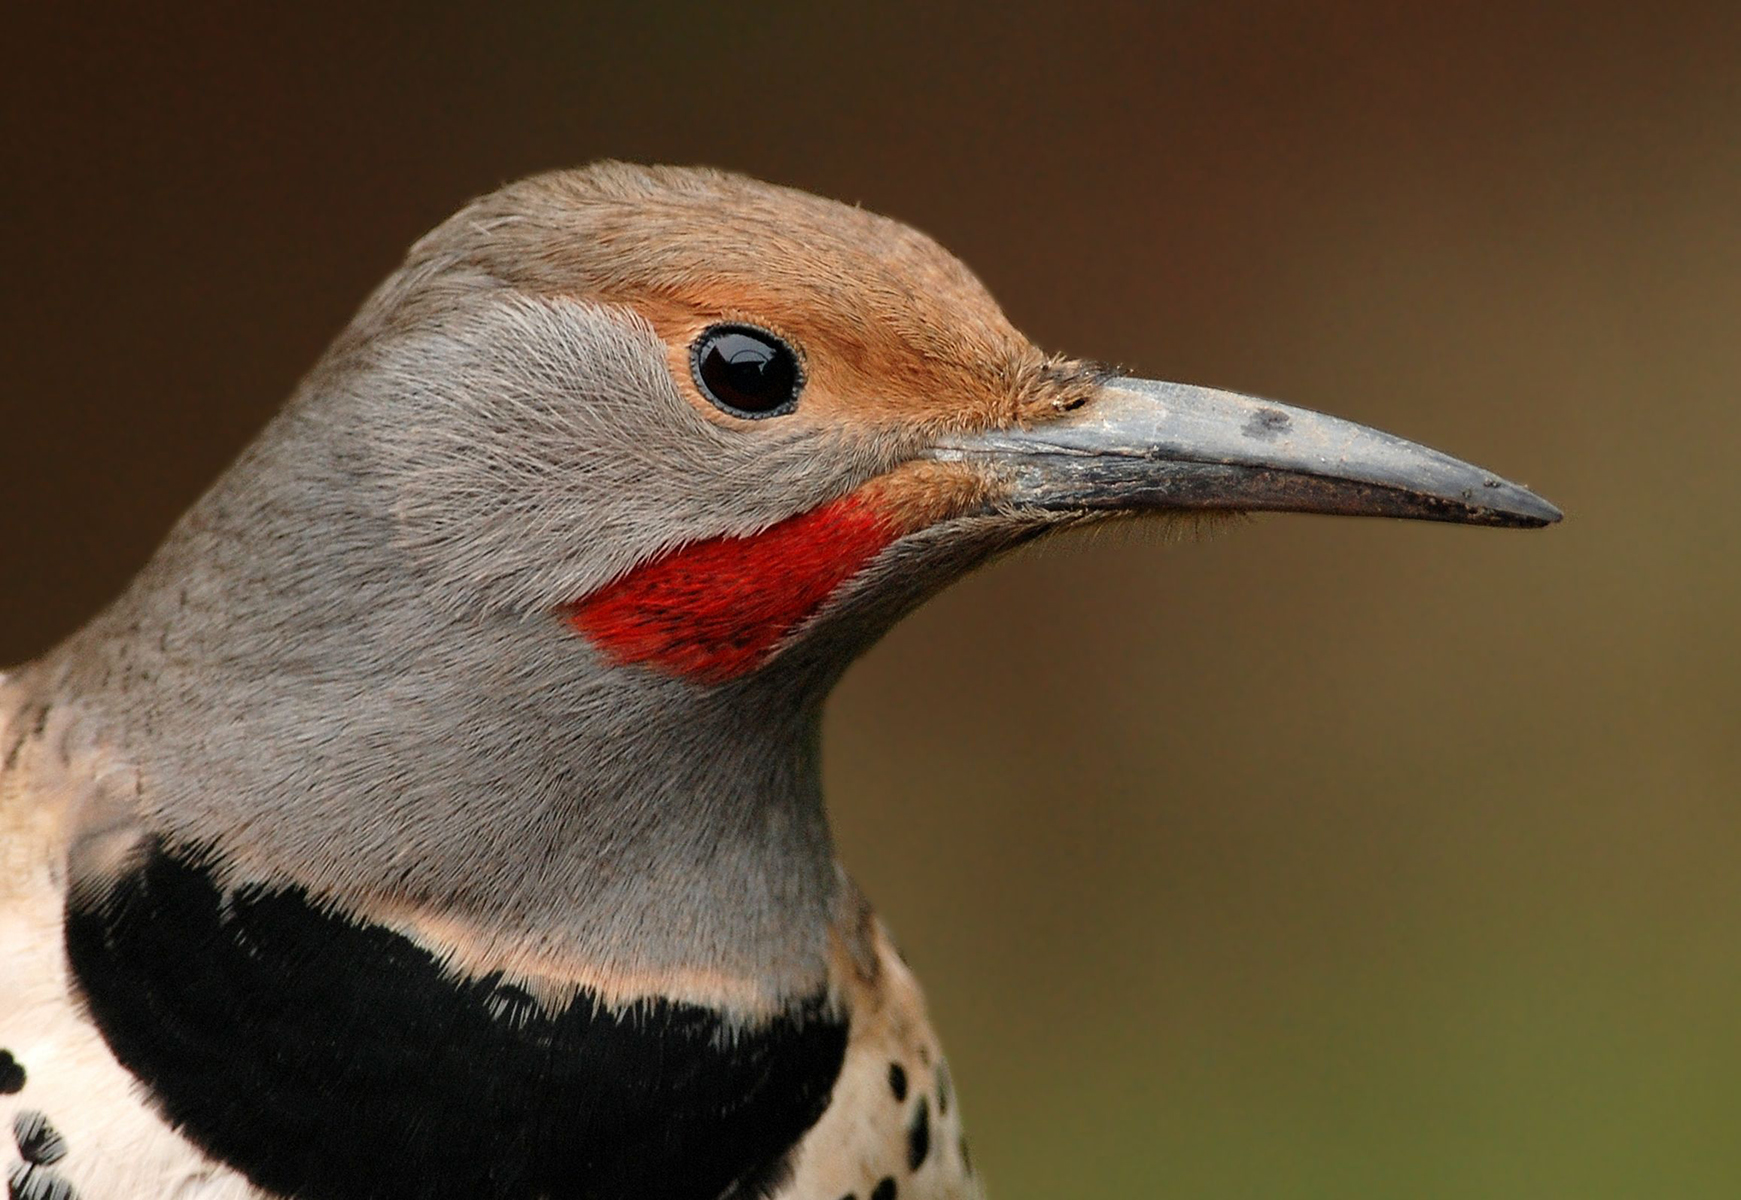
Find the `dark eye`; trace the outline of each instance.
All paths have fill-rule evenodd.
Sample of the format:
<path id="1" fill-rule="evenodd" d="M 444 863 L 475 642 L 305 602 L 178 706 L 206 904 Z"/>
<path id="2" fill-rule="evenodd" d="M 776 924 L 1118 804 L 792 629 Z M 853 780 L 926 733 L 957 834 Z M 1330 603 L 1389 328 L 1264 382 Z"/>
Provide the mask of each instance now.
<path id="1" fill-rule="evenodd" d="M 804 380 L 796 355 L 785 342 L 765 330 L 743 325 L 716 325 L 702 332 L 691 349 L 692 372 L 699 388 L 716 406 L 733 415 L 754 419 L 784 414 L 794 409 Z"/>

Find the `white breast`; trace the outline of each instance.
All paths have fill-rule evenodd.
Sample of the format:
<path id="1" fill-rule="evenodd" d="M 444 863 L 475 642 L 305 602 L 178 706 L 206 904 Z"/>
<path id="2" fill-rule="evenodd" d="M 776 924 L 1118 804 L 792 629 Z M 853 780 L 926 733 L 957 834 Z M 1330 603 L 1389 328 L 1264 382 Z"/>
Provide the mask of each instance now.
<path id="1" fill-rule="evenodd" d="M 969 1160 L 958 1107 L 940 1047 L 928 1020 L 920 988 L 879 923 L 874 932 L 875 973 L 848 983 L 852 1023 L 845 1060 L 826 1112 L 801 1142 L 794 1158 L 792 1180 L 772 1200 L 979 1200 L 985 1194 Z"/>
<path id="2" fill-rule="evenodd" d="M 97 763 L 71 752 L 65 724 L 51 709 L 45 720 L 0 677 L 0 964 L 0 1049 L 9 1052 L 25 1074 L 22 1089 L 0 1095 L 0 1158 L 16 1197 L 56 1196 L 55 1181 L 71 1186 L 79 1200 L 254 1200 L 262 1195 L 243 1178 L 210 1160 L 171 1129 L 140 1097 L 137 1083 L 115 1060 L 93 1026 L 81 1016 L 69 986 L 61 929 L 64 888 L 64 816 L 78 787 L 94 783 L 102 775 Z M 64 1141 L 64 1154 L 44 1165 L 24 1161 L 15 1130 L 33 1125 L 35 1113 Z"/>

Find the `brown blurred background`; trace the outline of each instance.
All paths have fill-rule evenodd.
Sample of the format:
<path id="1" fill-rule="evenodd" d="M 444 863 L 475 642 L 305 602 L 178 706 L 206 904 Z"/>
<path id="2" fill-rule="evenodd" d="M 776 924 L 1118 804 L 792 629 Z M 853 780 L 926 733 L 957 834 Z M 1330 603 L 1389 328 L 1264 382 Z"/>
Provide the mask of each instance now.
<path id="1" fill-rule="evenodd" d="M 828 781 L 842 849 L 928 983 L 995 1196 L 1730 1197 L 1741 1195 L 1741 644 L 1734 463 L 1741 427 L 1741 18 L 1736 4 L 1542 7 L 1341 3 L 941 6 L 520 5 L 176 18 L 25 7 L 6 18 L 0 457 L 0 664 L 39 653 L 114 594 L 175 517 L 243 445 L 409 241 L 468 197 L 523 172 L 605 156 L 726 165 L 902 216 L 961 253 L 1040 343 L 1167 377 L 1241 388 L 1380 424 L 1535 485 L 1570 515 L 1541 534 L 1282 517 L 1170 548 L 1140 536 L 1065 542 L 986 570 L 920 612 L 850 674 L 830 713 Z"/>

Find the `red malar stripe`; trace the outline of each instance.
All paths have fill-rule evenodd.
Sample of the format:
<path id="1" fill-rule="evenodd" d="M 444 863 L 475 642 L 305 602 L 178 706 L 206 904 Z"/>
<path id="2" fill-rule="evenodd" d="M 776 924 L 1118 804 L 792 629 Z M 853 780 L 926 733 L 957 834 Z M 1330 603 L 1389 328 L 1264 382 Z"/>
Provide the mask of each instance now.
<path id="1" fill-rule="evenodd" d="M 670 672 L 718 683 L 756 668 L 784 635 L 813 613 L 842 584 L 897 538 L 892 523 L 856 496 L 848 496 L 776 524 L 754 536 L 712 538 L 679 547 L 641 565 L 569 607 L 569 621 L 617 663 L 645 663 Z"/>

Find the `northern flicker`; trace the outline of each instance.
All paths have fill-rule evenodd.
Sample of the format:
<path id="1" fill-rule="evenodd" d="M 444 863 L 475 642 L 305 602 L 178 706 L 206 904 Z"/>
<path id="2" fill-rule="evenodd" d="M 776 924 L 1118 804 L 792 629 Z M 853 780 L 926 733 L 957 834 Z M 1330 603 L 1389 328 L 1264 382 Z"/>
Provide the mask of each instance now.
<path id="1" fill-rule="evenodd" d="M 607 164 L 523 180 L 474 202 L 415 244 L 253 445 L 187 514 L 123 596 L 52 653 L 0 678 L 0 1116 L 10 1128 L 9 1194 L 19 1200 L 226 1200 L 239 1197 L 650 1200 L 909 1200 L 979 1196 L 946 1066 L 913 978 L 834 855 L 819 787 L 819 713 L 841 671 L 902 614 L 986 558 L 1053 531 L 1133 515 L 1277 509 L 1539 527 L 1560 514 L 1531 492 L 1443 454 L 1342 420 L 1228 392 L 1137 379 L 1035 349 L 963 266 L 921 233 L 868 212 L 722 172 Z"/>

